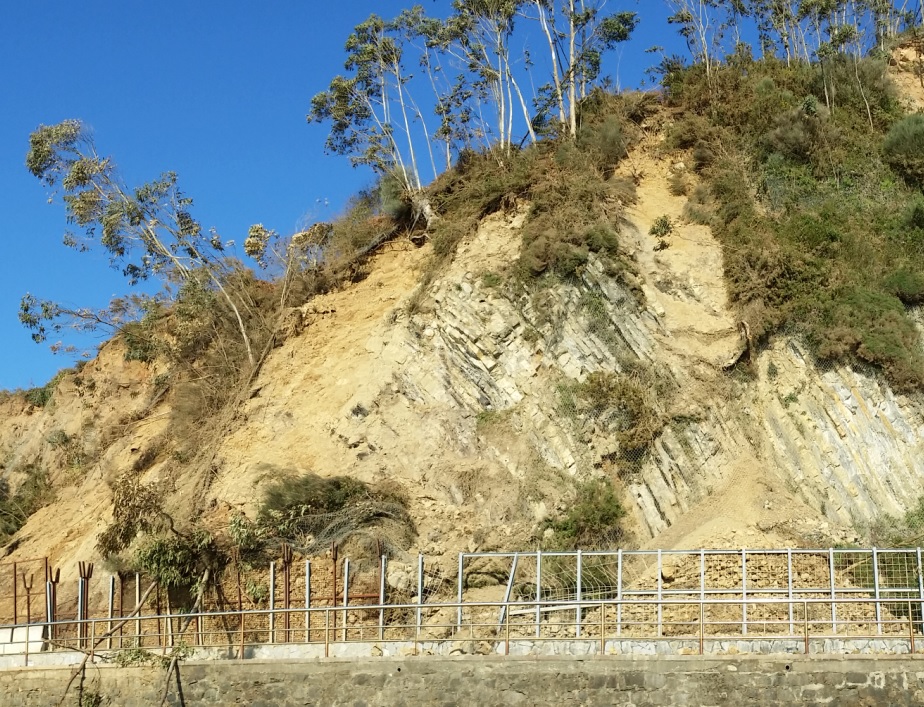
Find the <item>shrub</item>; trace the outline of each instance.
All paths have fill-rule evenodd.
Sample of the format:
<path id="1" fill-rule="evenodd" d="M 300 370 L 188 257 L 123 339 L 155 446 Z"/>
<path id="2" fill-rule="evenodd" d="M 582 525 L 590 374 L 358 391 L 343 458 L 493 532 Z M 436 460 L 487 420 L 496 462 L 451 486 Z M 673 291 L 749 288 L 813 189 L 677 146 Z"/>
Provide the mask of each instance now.
<path id="1" fill-rule="evenodd" d="M 30 516 L 53 500 L 54 495 L 48 474 L 45 470 L 34 464 L 30 464 L 19 470 L 25 473 L 25 477 L 18 487 L 15 493 L 11 493 L 8 479 L 0 479 L 0 543 L 6 543 L 26 522 Z"/>
<path id="2" fill-rule="evenodd" d="M 257 518 L 258 532 L 264 537 L 289 542 L 310 554 L 327 546 L 332 542 L 342 542 L 355 533 L 378 534 L 401 542 L 415 530 L 406 509 L 406 499 L 396 488 L 374 487 L 350 477 L 323 478 L 314 473 L 275 482 L 266 488 Z M 389 522 L 392 527 L 386 531 L 382 527 Z"/>
<path id="3" fill-rule="evenodd" d="M 886 162 L 910 184 L 917 186 L 924 186 L 924 115 L 916 114 L 907 117 L 897 123 L 890 129 L 883 142 L 882 149 L 883 156 Z"/>
<path id="4" fill-rule="evenodd" d="M 674 227 L 669 216 L 663 215 L 656 218 L 649 230 L 649 234 L 659 239 L 663 239 L 672 234 Z"/>
<path id="5" fill-rule="evenodd" d="M 626 533 L 622 525 L 626 512 L 610 480 L 593 480 L 581 484 L 577 487 L 574 501 L 560 518 L 547 520 L 544 524 L 544 529 L 551 529 L 553 533 L 550 544 L 552 549 L 565 550 L 611 548 L 620 543 L 624 538 Z"/>
<path id="6" fill-rule="evenodd" d="M 886 290 L 902 301 L 905 305 L 914 306 L 924 303 L 924 275 L 918 271 L 903 268 L 894 272 L 886 278 L 883 285 Z"/>
<path id="7" fill-rule="evenodd" d="M 612 435 L 618 443 L 620 468 L 622 472 L 634 470 L 645 457 L 651 444 L 663 428 L 662 418 L 651 399 L 652 395 L 666 396 L 667 391 L 662 389 L 658 381 L 643 370 L 634 375 L 618 375 L 600 372 L 591 373 L 573 392 L 575 412 L 582 416 L 596 421 L 607 433 Z"/>
<path id="8" fill-rule="evenodd" d="M 690 185 L 686 177 L 681 173 L 675 173 L 670 176 L 668 182 L 669 192 L 674 196 L 684 196 L 688 193 Z"/>

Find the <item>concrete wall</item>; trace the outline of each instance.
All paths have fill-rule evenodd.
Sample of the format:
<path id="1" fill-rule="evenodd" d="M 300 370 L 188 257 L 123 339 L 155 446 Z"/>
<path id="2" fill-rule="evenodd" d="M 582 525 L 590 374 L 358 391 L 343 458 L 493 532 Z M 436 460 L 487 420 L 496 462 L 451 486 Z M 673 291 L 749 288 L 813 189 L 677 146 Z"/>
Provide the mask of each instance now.
<path id="1" fill-rule="evenodd" d="M 256 707 L 299 705 L 350 705 L 354 707 L 401 704 L 414 705 L 605 705 L 630 703 L 640 707 L 665 705 L 836 704 L 840 706 L 924 704 L 924 662 L 908 657 L 775 657 L 684 658 L 532 659 L 496 658 L 418 659 L 306 662 L 204 662 L 183 664 L 180 669 L 182 705 L 249 705 Z M 159 704 L 165 676 L 162 669 L 91 666 L 86 672 L 83 689 L 103 696 L 102 704 L 137 707 Z M 70 677 L 69 667 L 0 671 L 0 703 L 7 707 L 56 705 Z M 181 704 L 176 680 L 172 682 L 168 704 Z M 66 704 L 77 704 L 77 681 Z"/>

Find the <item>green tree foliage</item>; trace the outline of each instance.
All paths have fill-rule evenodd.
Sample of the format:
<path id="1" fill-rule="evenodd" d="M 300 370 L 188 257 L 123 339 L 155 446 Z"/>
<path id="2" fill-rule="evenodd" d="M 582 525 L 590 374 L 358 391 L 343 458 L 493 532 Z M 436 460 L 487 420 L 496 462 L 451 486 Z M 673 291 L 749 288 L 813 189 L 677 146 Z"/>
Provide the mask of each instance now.
<path id="1" fill-rule="evenodd" d="M 670 130 L 675 147 L 689 152 L 694 166 L 706 184 L 691 195 L 690 209 L 710 224 L 725 248 L 725 268 L 731 296 L 757 338 L 782 329 L 802 335 L 820 358 L 876 366 L 900 389 L 924 387 L 924 362 L 915 325 L 905 308 L 921 302 L 924 271 L 921 267 L 923 212 L 916 200 L 917 121 L 904 117 L 881 59 L 857 58 L 843 47 L 833 47 L 823 66 L 794 59 L 788 64 L 775 56 L 757 60 L 739 51 L 714 64 L 711 78 L 700 64 L 676 69 L 666 76 L 669 103 L 685 110 L 685 117 Z"/>
<path id="2" fill-rule="evenodd" d="M 222 304 L 234 320 L 251 365 L 255 364 L 250 335 L 241 312 L 243 304 L 228 285 L 237 268 L 224 257 L 224 244 L 216 233 L 206 234 L 191 214 L 192 200 L 179 189 L 176 173 L 169 172 L 132 190 L 122 185 L 111 159 L 98 155 L 91 136 L 79 120 L 67 120 L 55 125 L 41 126 L 30 135 L 30 147 L 26 160 L 28 170 L 48 186 L 60 190 L 69 222 L 84 232 L 66 231 L 64 243 L 84 252 L 95 242 L 108 254 L 113 265 L 121 268 L 131 286 L 154 276 L 165 283 L 184 283 L 197 278 L 216 291 Z M 27 295 L 21 300 L 20 319 L 38 342 L 46 339 L 49 327 L 58 332 L 64 322 L 79 321 L 81 326 L 114 325 L 122 322 L 109 311 L 74 310 Z"/>
<path id="3" fill-rule="evenodd" d="M 603 12 L 606 2 L 581 0 L 579 1 L 533 0 L 523 4 L 526 15 L 538 21 L 547 44 L 552 76 L 550 82 L 541 87 L 537 106 L 542 117 L 552 110 L 557 109 L 559 130 L 575 139 L 578 132 L 578 103 L 588 97 L 600 76 L 603 54 L 628 40 L 638 21 L 637 13 L 624 11 L 607 14 Z"/>
<path id="4" fill-rule="evenodd" d="M 207 569 L 221 570 L 226 563 L 226 559 L 217 548 L 211 535 L 200 529 L 187 536 L 175 534 L 148 538 L 136 550 L 133 557 L 133 565 L 155 580 L 162 587 L 169 589 L 193 587 L 201 578 Z"/>
<path id="5" fill-rule="evenodd" d="M 575 498 L 561 517 L 547 521 L 544 527 L 552 530 L 551 549 L 563 550 L 584 549 L 611 549 L 618 546 L 625 538 L 626 533 L 622 525 L 626 512 L 613 485 L 608 479 L 589 481 L 579 485 L 576 490 Z"/>
<path id="6" fill-rule="evenodd" d="M 413 100 L 406 87 L 410 78 L 404 65 L 404 16 L 398 21 L 387 22 L 373 13 L 367 20 L 356 26 L 346 42 L 347 58 L 344 65 L 350 75 L 334 77 L 327 90 L 314 95 L 307 122 L 328 122 L 332 126 L 325 146 L 334 154 L 349 155 L 353 165 L 368 165 L 380 173 L 394 172 L 409 190 L 418 190 L 421 184 L 411 127 L 410 111 Z"/>
<path id="7" fill-rule="evenodd" d="M 603 1 L 571 0 L 453 0 L 451 14 L 445 19 L 428 18 L 419 5 L 389 21 L 373 15 L 356 27 L 346 42 L 346 74 L 333 78 L 327 89 L 313 97 L 307 120 L 331 125 L 326 147 L 330 152 L 349 156 L 354 165 L 368 165 L 380 174 L 393 173 L 412 191 L 422 186 L 415 146 L 426 146 L 435 177 L 438 173 L 436 152 L 447 167 L 465 149 L 495 147 L 508 156 L 520 136 L 536 141 L 535 125 L 546 122 L 548 112 L 557 110 L 560 129 L 577 138 L 579 104 L 599 81 L 603 54 L 628 38 L 638 22 L 635 13 L 623 11 L 605 14 Z M 542 29 L 552 73 L 551 81 L 525 80 L 534 67 L 527 39 L 538 24 Z M 432 130 L 416 96 L 431 94 L 438 125 Z M 538 95 L 528 97 L 521 85 L 542 84 Z M 531 116 L 531 102 L 535 103 L 540 115 Z M 513 47 L 522 47 L 522 56 L 513 55 Z M 409 71 L 415 60 L 421 71 Z"/>

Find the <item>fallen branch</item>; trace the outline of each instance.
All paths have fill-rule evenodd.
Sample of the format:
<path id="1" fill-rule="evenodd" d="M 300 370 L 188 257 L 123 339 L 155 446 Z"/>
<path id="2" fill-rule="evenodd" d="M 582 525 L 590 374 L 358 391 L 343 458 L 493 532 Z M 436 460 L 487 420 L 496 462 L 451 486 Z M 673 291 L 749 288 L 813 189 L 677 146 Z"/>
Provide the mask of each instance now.
<path id="1" fill-rule="evenodd" d="M 111 637 L 127 623 L 139 613 L 143 605 L 148 597 L 157 586 L 156 582 L 150 585 L 140 598 L 132 612 L 121 620 L 105 633 L 98 637 L 88 653 L 85 650 L 85 656 L 81 662 L 73 672 L 57 705 L 61 707 L 71 687 L 78 676 L 84 673 L 87 663 L 94 655 L 94 650 L 104 641 Z"/>
<path id="2" fill-rule="evenodd" d="M 209 579 L 210 573 L 208 567 L 203 574 L 195 603 L 189 615 L 180 629 L 179 635 L 182 636 L 192 621 L 195 615 L 200 612 L 205 589 Z M 169 686 L 171 674 L 177 669 L 179 656 L 174 654 L 167 669 L 162 697 L 160 704 L 163 707 L 166 703 L 169 692 Z"/>

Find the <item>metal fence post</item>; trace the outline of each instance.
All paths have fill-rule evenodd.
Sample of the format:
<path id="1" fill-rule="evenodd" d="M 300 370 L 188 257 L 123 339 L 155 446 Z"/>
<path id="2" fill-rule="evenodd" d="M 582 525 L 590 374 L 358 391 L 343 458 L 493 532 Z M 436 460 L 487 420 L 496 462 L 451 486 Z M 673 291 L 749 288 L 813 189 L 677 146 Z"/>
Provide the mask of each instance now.
<path id="1" fill-rule="evenodd" d="M 542 592 L 541 583 L 542 553 L 537 549 L 536 556 L 536 601 L 535 620 L 536 624 L 535 629 L 535 637 L 539 638 L 541 634 L 541 604 L 540 606 Z"/>
<path id="2" fill-rule="evenodd" d="M 83 600 L 84 588 L 83 580 L 82 579 L 78 581 L 77 614 L 77 624 L 78 646 L 83 648 L 85 643 L 84 639 L 85 633 L 84 616 L 83 612 L 84 604 Z"/>
<path id="3" fill-rule="evenodd" d="M 463 599 L 463 581 L 464 559 L 464 553 L 460 552 L 458 558 L 457 596 L 457 600 L 459 605 L 457 609 L 457 627 L 459 631 L 461 631 L 463 616 L 463 609 L 462 605 Z"/>
<path id="4" fill-rule="evenodd" d="M 623 575 L 623 551 L 620 547 L 617 552 L 617 622 L 616 635 L 621 637 L 622 610 L 623 594 L 623 583 L 622 579 Z"/>
<path id="5" fill-rule="evenodd" d="M 270 585 L 269 590 L 269 643 L 275 643 L 275 615 L 274 611 L 275 607 L 275 561 L 270 562 L 269 575 L 269 581 Z"/>
<path id="6" fill-rule="evenodd" d="M 809 638 L 808 615 L 807 608 L 808 602 L 803 599 L 803 608 L 804 612 L 803 616 L 804 622 L 804 653 L 807 655 L 809 652 Z"/>
<path id="7" fill-rule="evenodd" d="M 829 579 L 830 585 L 831 607 L 832 631 L 835 636 L 837 633 L 837 620 L 836 597 L 836 582 L 835 575 L 834 552 L 834 548 L 829 548 Z"/>
<path id="8" fill-rule="evenodd" d="M 747 635 L 747 572 L 746 549 L 742 547 L 741 556 L 742 582 L 742 635 Z"/>
<path id="9" fill-rule="evenodd" d="M 509 656 L 510 648 L 510 612 L 509 610 L 505 612 L 505 656 Z"/>
<path id="10" fill-rule="evenodd" d="M 311 601 L 311 561 L 306 559 L 305 562 L 305 598 L 304 602 L 305 608 L 305 642 L 310 643 Z"/>
<path id="11" fill-rule="evenodd" d="M 702 548 L 700 551 L 700 591 L 701 625 L 701 630 L 705 617 L 705 552 Z M 702 653 L 702 640 L 701 642 L 701 655 Z"/>
<path id="12" fill-rule="evenodd" d="M 422 612 L 424 581 L 424 557 L 422 553 L 419 553 L 418 558 L 417 598 L 416 621 L 416 632 L 419 637 L 420 628 L 422 620 Z"/>
<path id="13" fill-rule="evenodd" d="M 909 635 L 909 652 L 912 656 L 916 653 L 915 646 L 914 630 L 913 619 L 911 608 L 911 602 L 909 599 L 908 604 Z"/>
<path id="14" fill-rule="evenodd" d="M 136 629 L 135 634 L 135 647 L 139 648 L 142 647 L 142 619 L 143 608 L 140 606 L 141 600 L 140 573 L 135 572 L 135 606 L 138 607 L 138 612 L 135 624 Z"/>
<path id="15" fill-rule="evenodd" d="M 53 592 L 53 586 L 50 580 L 46 582 L 45 602 L 46 606 L 46 622 L 48 626 L 47 633 L 49 642 L 54 640 L 54 628 L 52 625 L 54 618 L 53 602 L 52 598 Z M 49 643 L 49 649 L 52 650 L 53 646 Z"/>
<path id="16" fill-rule="evenodd" d="M 576 557 L 576 565 L 577 569 L 576 582 L 576 595 L 577 603 L 575 616 L 576 618 L 576 638 L 581 638 L 582 607 L 581 604 L 583 595 L 582 576 L 582 551 L 578 549 Z"/>
<path id="17" fill-rule="evenodd" d="M 702 600 L 700 604 L 699 649 L 699 654 L 702 655 L 704 654 L 704 634 L 705 630 L 704 626 L 705 620 L 705 605 Z"/>
<path id="18" fill-rule="evenodd" d="M 924 567 L 922 564 L 922 551 L 919 546 L 916 550 L 918 583 L 919 593 L 919 597 L 924 603 Z M 921 613 L 921 621 L 924 622 L 924 604 L 922 602 L 919 606 Z M 920 624 L 924 627 L 924 623 Z"/>
<path id="19" fill-rule="evenodd" d="M 793 635 L 795 631 L 794 626 L 793 589 L 792 556 L 792 552 L 791 548 L 787 548 L 787 567 L 788 589 L 788 608 L 790 627 L 790 634 Z"/>
<path id="20" fill-rule="evenodd" d="M 658 548 L 657 555 L 657 636 L 660 638 L 662 634 L 663 608 L 662 603 L 663 581 L 662 568 L 663 570 L 662 559 L 662 550 Z"/>
<path id="21" fill-rule="evenodd" d="M 108 650 L 112 650 L 112 644 L 113 640 L 112 636 L 114 609 L 115 581 L 115 575 L 110 575 L 108 605 L 108 619 L 107 632 L 109 635 L 107 643 Z"/>
<path id="22" fill-rule="evenodd" d="M 601 637 L 600 652 L 601 656 L 605 655 L 606 632 L 605 631 L 606 627 L 605 614 L 606 605 L 601 601 L 600 606 L 601 619 L 600 630 Z"/>
<path id="23" fill-rule="evenodd" d="M 880 588 L 878 562 L 878 551 L 876 547 L 871 548 L 873 567 L 874 590 L 876 603 L 875 608 L 877 628 L 877 634 L 882 634 L 880 592 Z"/>
<path id="24" fill-rule="evenodd" d="M 387 560 L 387 556 L 383 554 L 380 559 L 380 575 L 379 598 L 380 609 L 379 610 L 379 640 L 384 640 L 384 614 L 385 594 L 386 582 Z"/>

